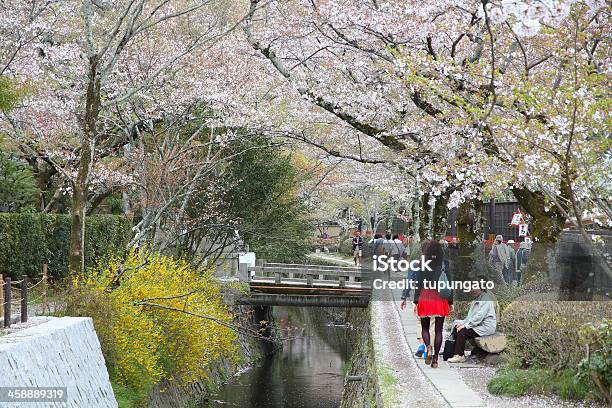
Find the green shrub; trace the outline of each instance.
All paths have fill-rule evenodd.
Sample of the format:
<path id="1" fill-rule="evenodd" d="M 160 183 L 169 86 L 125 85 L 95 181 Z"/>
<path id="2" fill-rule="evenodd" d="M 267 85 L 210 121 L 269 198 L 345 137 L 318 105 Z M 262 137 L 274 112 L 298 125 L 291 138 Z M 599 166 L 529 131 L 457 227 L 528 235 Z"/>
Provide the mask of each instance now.
<path id="1" fill-rule="evenodd" d="M 10 154 L 3 152 L 0 147 L 0 207 L 7 211 L 26 212 L 33 209 L 36 202 L 36 197 L 39 192 L 32 170 L 28 164 L 13 157 Z"/>
<path id="2" fill-rule="evenodd" d="M 339 248 L 341 253 L 345 255 L 351 256 L 353 255 L 352 246 L 352 238 L 347 238 L 343 240 L 342 240 Z"/>
<path id="3" fill-rule="evenodd" d="M 611 388 L 612 384 L 612 321 L 607 319 L 599 325 L 589 324 L 583 327 L 580 332 L 580 337 L 581 343 L 585 345 L 586 356 L 581 362 L 579 366 L 579 373 L 578 377 L 584 381 L 592 381 L 595 385 L 602 399 L 612 404 Z"/>
<path id="4" fill-rule="evenodd" d="M 111 380 L 111 383 L 115 397 L 118 403 L 118 408 L 139 408 L 147 405 L 148 394 L 149 394 L 151 387 L 139 389 L 133 389 L 115 382 Z"/>
<path id="5" fill-rule="evenodd" d="M 532 367 L 558 370 L 565 369 L 575 370 L 578 364 L 583 357 L 584 348 L 579 341 L 579 331 L 582 326 L 590 322 L 601 322 L 605 317 L 612 318 L 612 310 L 607 302 L 530 301 L 516 300 L 505 309 L 500 323 L 500 330 L 508 336 L 509 346 L 506 351 L 510 361 L 514 361 L 521 368 L 527 368 Z"/>
<path id="6" fill-rule="evenodd" d="M 34 277 L 40 275 L 42 264 L 47 263 L 50 277 L 62 277 L 66 275 L 68 268 L 68 253 L 70 238 L 70 215 L 58 214 L 35 214 L 0 213 L 0 273 L 13 278 L 19 277 L 24 274 Z M 86 267 L 93 266 L 97 260 L 106 258 L 111 254 L 116 254 L 124 250 L 131 235 L 131 223 L 126 218 L 110 215 L 95 215 L 86 218 L 86 228 L 85 257 Z"/>

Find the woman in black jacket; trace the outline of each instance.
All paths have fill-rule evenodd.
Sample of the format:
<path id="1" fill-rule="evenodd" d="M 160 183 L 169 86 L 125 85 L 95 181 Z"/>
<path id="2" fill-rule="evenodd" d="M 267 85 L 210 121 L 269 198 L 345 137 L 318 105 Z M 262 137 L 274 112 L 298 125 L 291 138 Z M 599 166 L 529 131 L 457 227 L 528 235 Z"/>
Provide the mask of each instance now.
<path id="1" fill-rule="evenodd" d="M 434 368 L 438 367 L 438 357 L 442 342 L 442 332 L 445 317 L 449 315 L 452 311 L 453 298 L 451 290 L 448 297 L 442 296 L 440 292 L 442 288 L 438 288 L 438 283 L 443 272 L 447 274 L 444 267 L 444 256 L 443 249 L 440 243 L 436 241 L 430 241 L 424 247 L 424 255 L 426 260 L 430 260 L 429 268 L 422 267 L 417 271 L 416 278 L 416 287 L 414 299 L 414 312 L 421 319 L 422 337 L 427 349 L 427 356 L 425 363 Z M 432 352 L 431 342 L 429 330 L 432 318 L 435 322 L 435 337 L 433 353 Z M 447 275 L 447 284 L 450 280 Z"/>

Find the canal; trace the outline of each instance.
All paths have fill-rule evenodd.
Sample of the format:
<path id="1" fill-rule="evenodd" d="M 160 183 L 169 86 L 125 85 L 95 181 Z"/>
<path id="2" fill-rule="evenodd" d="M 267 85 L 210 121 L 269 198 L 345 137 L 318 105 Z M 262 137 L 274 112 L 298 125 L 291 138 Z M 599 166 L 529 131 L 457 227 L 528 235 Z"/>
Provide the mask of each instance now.
<path id="1" fill-rule="evenodd" d="M 273 307 L 274 321 L 284 339 L 281 349 L 269 353 L 259 364 L 234 377 L 215 395 L 201 407 L 210 408 L 229 407 L 254 408 L 331 408 L 339 406 L 344 382 L 344 367 L 351 354 L 350 342 L 352 329 L 349 325 L 345 325 L 342 311 L 321 308 Z"/>

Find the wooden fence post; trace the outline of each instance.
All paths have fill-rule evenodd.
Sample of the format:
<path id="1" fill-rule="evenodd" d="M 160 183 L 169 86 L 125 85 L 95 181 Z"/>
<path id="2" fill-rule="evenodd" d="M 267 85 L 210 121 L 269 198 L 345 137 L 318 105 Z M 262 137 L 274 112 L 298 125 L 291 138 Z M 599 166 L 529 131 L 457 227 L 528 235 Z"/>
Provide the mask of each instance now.
<path id="1" fill-rule="evenodd" d="M 4 327 L 6 328 L 10 327 L 11 319 L 11 278 L 7 277 L 5 280 L 3 289 L 4 291 Z"/>
<path id="2" fill-rule="evenodd" d="M 20 310 L 21 314 L 21 322 L 27 322 L 28 316 L 27 293 L 28 289 L 27 285 L 28 283 L 28 279 L 27 275 L 22 275 L 21 286 L 20 284 L 21 294 L 21 306 Z"/>
<path id="3" fill-rule="evenodd" d="M 47 313 L 47 310 L 50 314 L 50 309 L 48 303 L 48 296 L 47 292 L 48 288 L 48 266 L 45 262 L 42 269 L 43 281 L 42 286 L 43 284 L 43 314 Z"/>

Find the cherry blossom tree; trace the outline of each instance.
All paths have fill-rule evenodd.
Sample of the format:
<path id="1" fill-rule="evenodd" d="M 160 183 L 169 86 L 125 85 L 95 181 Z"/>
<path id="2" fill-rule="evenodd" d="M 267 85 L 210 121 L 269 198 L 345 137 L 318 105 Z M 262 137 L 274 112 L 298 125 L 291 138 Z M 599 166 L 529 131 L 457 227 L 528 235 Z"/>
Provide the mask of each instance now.
<path id="1" fill-rule="evenodd" d="M 75 1 L 32 2 L 10 1 L 2 2 L 0 58 L 0 74 L 12 78 L 31 89 L 31 95 L 11 113 L 4 113 L 2 127 L 20 147 L 48 163 L 67 180 L 72 199 L 70 271 L 75 274 L 83 269 L 84 218 L 88 202 L 100 181 L 106 177 L 113 179 L 111 184 L 124 184 L 131 181 L 112 161 L 104 164 L 102 158 L 115 156 L 145 129 L 151 129 L 167 115 L 176 115 L 186 106 L 198 101 L 204 102 L 198 80 L 205 79 L 209 72 L 198 78 L 199 64 L 207 59 L 206 51 L 212 49 L 218 41 L 235 27 L 239 19 L 221 6 L 220 2 L 200 0 L 160 1 L 135 0 Z"/>
<path id="2" fill-rule="evenodd" d="M 545 209 L 551 206 L 543 192 L 526 185 L 529 175 L 521 172 L 505 155 L 506 140 L 491 130 L 491 121 L 502 115 L 518 115 L 529 121 L 531 116 L 518 101 L 503 100 L 502 95 L 512 95 L 512 87 L 527 71 L 536 81 L 558 65 L 559 59 L 545 52 L 543 46 L 551 37 L 564 38 L 563 24 L 567 24 L 571 3 L 587 9 L 584 18 L 589 30 L 598 30 L 602 19 L 592 18 L 602 12 L 602 5 L 595 2 L 457 2 L 437 2 L 431 5 L 408 2 L 332 1 L 271 3 L 264 14 L 258 11 L 259 1 L 252 1 L 250 14 L 244 29 L 248 40 L 277 70 L 280 75 L 291 83 L 294 91 L 316 108 L 330 114 L 343 132 L 341 136 L 326 134 L 320 142 L 301 131 L 297 137 L 333 154 L 367 162 L 393 161 L 431 190 L 434 201 L 448 199 L 450 207 L 456 207 L 467 198 L 513 186 L 519 200 L 533 212 L 535 220 L 546 225 L 552 219 L 556 226 L 544 225 L 535 235 L 542 239 L 554 239 L 563 221 L 563 215 Z M 532 38 L 543 24 L 553 31 Z M 341 139 L 346 150 L 341 153 L 336 144 Z M 500 110 L 501 103 L 507 103 L 506 112 Z M 370 157 L 363 157 L 364 145 Z M 373 141 L 391 150 L 382 150 Z"/>
<path id="3" fill-rule="evenodd" d="M 0 73 L 25 89 L 27 97 L 10 113 L 4 111 L 0 128 L 35 163 L 44 163 L 50 176 L 61 178 L 72 198 L 71 271 L 78 271 L 82 254 L 84 212 L 107 193 L 137 189 L 151 215 L 144 217 L 135 242 L 146 237 L 151 227 L 180 213 L 181 202 L 188 201 L 204 176 L 216 170 L 223 157 L 203 154 L 205 144 L 217 148 L 238 129 L 249 134 L 288 138 L 316 148 L 330 157 L 346 159 L 385 175 L 376 181 L 382 190 L 408 204 L 419 221 L 419 236 L 438 237 L 445 227 L 448 208 L 460 207 L 460 240 L 479 245 L 479 201 L 508 188 L 533 217 L 532 236 L 542 242 L 554 242 L 568 217 L 583 231 L 580 220 L 586 215 L 605 224 L 610 222 L 607 132 L 605 102 L 609 47 L 607 40 L 609 6 L 601 0 L 473 0 L 424 2 L 397 0 L 320 0 L 260 1 L 230 4 L 221 0 L 103 0 L 24 2 L 9 0 L 0 3 Z M 220 130 L 213 141 L 189 128 L 196 112 L 211 112 L 203 128 Z M 143 135 L 154 140 L 157 156 L 137 146 Z M 202 144 L 194 149 L 189 140 Z"/>

